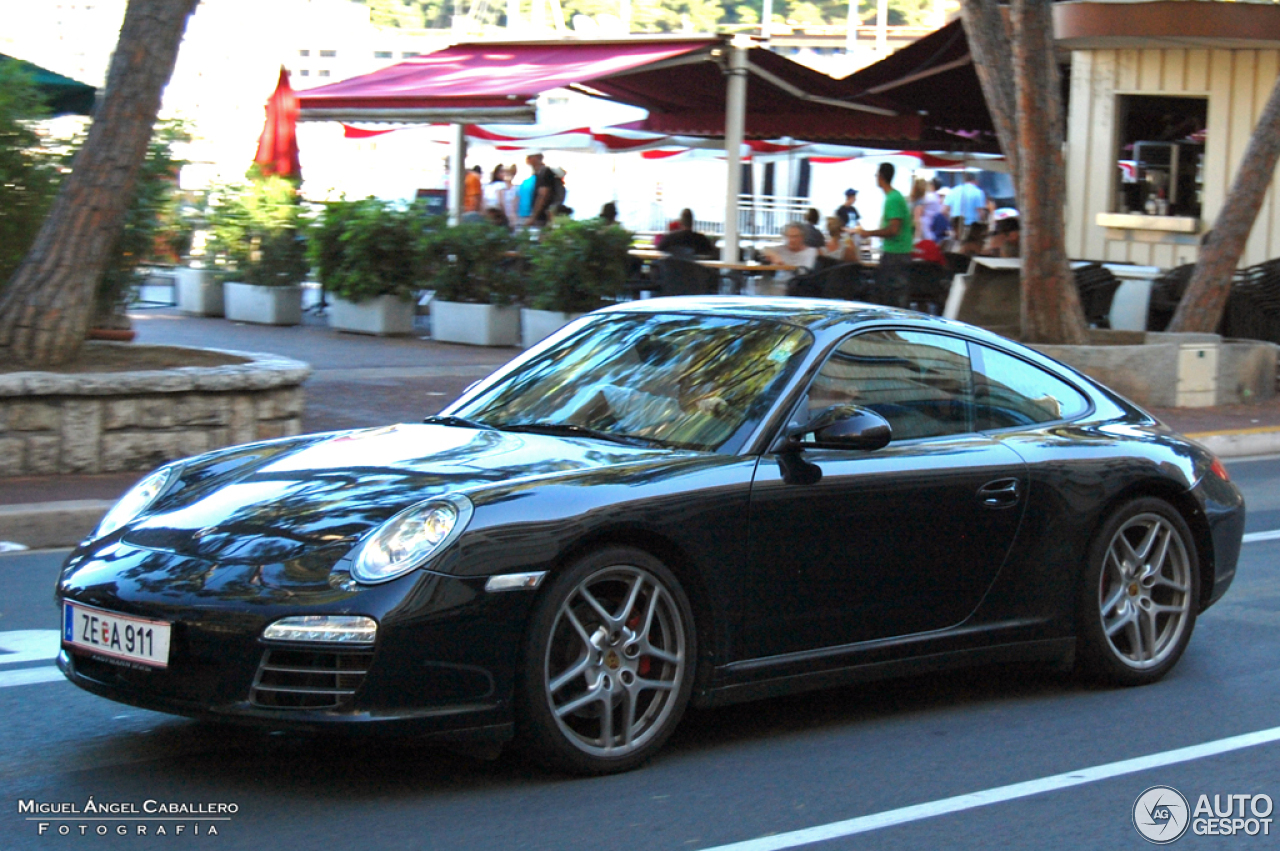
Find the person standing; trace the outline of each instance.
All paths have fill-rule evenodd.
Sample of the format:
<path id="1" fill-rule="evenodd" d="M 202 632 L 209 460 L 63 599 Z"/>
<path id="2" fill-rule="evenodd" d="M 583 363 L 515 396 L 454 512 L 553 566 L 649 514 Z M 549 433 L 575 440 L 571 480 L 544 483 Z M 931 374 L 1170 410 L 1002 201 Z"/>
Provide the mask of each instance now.
<path id="1" fill-rule="evenodd" d="M 539 228 L 547 226 L 554 216 L 555 212 L 552 205 L 554 200 L 556 179 L 550 168 L 545 165 L 543 154 L 539 152 L 528 154 L 526 161 L 533 174 L 533 193 L 528 222 L 530 226 Z"/>
<path id="2" fill-rule="evenodd" d="M 483 190 L 481 178 L 482 172 L 481 167 L 477 165 L 467 171 L 464 177 L 464 191 L 462 209 L 463 213 L 479 213 L 482 207 L 483 195 Z"/>
<path id="3" fill-rule="evenodd" d="M 896 170 L 890 162 L 882 162 L 877 171 L 877 185 L 885 194 L 885 198 L 880 229 L 870 230 L 859 227 L 857 233 L 863 237 L 880 237 L 882 241 L 881 253 L 877 275 L 877 282 L 890 300 L 902 308 L 908 304 L 908 266 L 912 260 L 913 230 L 911 213 L 904 196 L 891 185 Z"/>
<path id="4" fill-rule="evenodd" d="M 521 222 L 520 207 L 520 187 L 515 184 L 515 178 L 518 170 L 516 164 L 511 164 L 504 169 L 504 178 L 506 182 L 506 187 L 503 193 L 503 210 L 512 226 L 516 226 Z"/>
<path id="5" fill-rule="evenodd" d="M 845 189 L 845 201 L 843 205 L 837 208 L 834 215 L 839 218 L 843 227 L 857 227 L 860 223 L 861 218 L 856 208 L 857 190 L 851 188 Z"/>
<path id="6" fill-rule="evenodd" d="M 952 216 L 963 220 L 960 224 L 967 226 L 986 221 L 988 202 L 985 192 L 977 185 L 978 175 L 976 171 L 970 170 L 965 173 L 964 184 L 952 190 L 947 197 Z"/>

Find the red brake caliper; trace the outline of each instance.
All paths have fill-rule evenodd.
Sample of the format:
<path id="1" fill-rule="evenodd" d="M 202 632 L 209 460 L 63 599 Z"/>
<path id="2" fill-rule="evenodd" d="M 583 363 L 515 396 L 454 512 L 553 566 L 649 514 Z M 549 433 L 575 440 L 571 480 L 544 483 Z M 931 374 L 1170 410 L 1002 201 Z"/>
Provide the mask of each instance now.
<path id="1" fill-rule="evenodd" d="M 651 664 L 649 656 L 643 656 L 638 660 L 637 669 L 637 673 L 641 676 L 648 676 Z M 641 616 L 639 612 L 635 612 L 626 622 L 626 626 L 633 631 L 640 625 L 640 618 Z"/>

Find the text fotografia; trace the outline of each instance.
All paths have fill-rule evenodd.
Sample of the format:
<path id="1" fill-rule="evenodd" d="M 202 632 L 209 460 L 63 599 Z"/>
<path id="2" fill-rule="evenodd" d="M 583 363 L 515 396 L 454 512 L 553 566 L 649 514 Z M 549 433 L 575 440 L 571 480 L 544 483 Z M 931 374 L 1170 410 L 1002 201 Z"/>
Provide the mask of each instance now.
<path id="1" fill-rule="evenodd" d="M 23 815 L 56 816 L 79 816 L 83 815 L 106 816 L 159 815 L 189 817 L 228 816 L 238 812 L 238 805 L 234 803 L 206 802 L 164 802 L 148 799 L 140 805 L 134 802 L 96 802 L 91 796 L 83 806 L 70 802 L 39 802 L 31 799 L 18 801 L 18 814 Z"/>

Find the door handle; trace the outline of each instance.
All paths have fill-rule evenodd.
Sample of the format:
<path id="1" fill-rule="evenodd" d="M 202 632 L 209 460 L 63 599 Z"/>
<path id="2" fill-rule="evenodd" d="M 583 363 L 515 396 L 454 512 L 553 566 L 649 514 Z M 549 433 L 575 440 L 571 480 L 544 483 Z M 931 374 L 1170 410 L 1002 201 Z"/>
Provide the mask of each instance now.
<path id="1" fill-rule="evenodd" d="M 1018 503 L 1020 496 L 1020 490 L 1019 481 L 1015 478 L 1006 478 L 992 481 L 982 486 L 978 491 L 978 496 L 985 507 L 996 509 L 1013 507 Z"/>

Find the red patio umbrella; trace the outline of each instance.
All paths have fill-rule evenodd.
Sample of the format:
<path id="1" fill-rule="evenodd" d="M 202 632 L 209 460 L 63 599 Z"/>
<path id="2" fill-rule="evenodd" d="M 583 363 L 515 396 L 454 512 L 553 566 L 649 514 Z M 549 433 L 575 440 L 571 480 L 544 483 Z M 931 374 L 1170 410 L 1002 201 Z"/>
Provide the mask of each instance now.
<path id="1" fill-rule="evenodd" d="M 288 72 L 282 65 L 277 86 L 265 105 L 266 119 L 264 129 L 260 137 L 254 161 L 260 166 L 264 174 L 273 174 L 300 180 L 299 151 L 296 136 L 296 124 L 299 112 L 298 96 L 290 86 Z"/>

